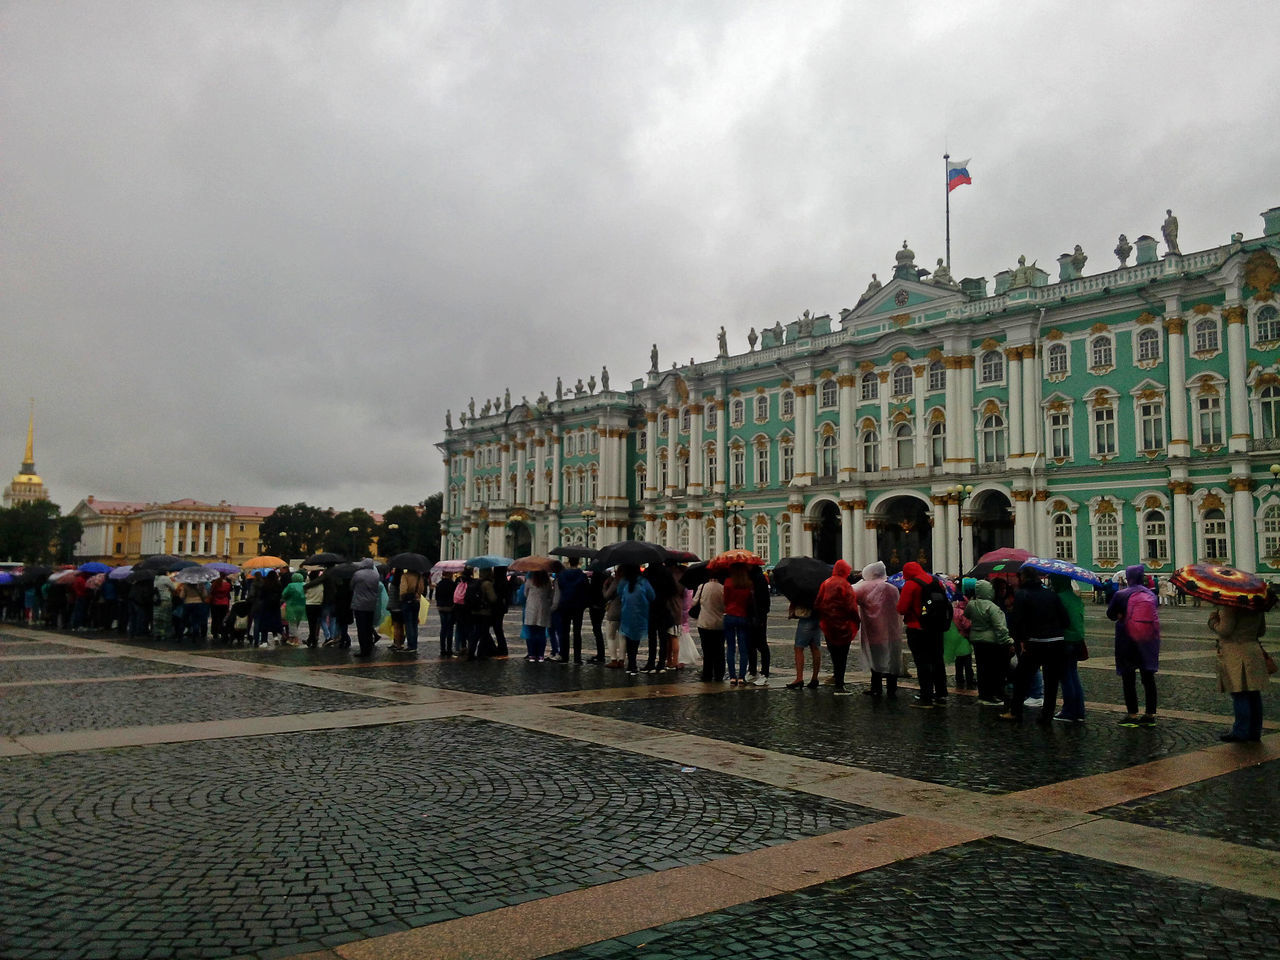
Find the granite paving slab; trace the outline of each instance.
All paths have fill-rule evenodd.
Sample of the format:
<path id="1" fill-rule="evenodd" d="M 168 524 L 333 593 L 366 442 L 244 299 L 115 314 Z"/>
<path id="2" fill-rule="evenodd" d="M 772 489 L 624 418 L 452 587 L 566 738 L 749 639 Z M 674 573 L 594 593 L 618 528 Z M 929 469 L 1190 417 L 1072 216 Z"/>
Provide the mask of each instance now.
<path id="1" fill-rule="evenodd" d="M 1280 796 L 1280 763 L 1268 762 L 1101 810 L 1102 815 L 1147 826 L 1219 839 L 1238 844 L 1280 851 L 1280 805 L 1273 801 Z M 1245 752 L 1256 748 L 1241 743 L 1237 748 Z"/>
<path id="2" fill-rule="evenodd" d="M 6 688 L 0 698 L 0 735 L 11 736 L 161 724 L 345 710 L 384 706 L 385 700 L 257 678 L 232 675 L 214 676 L 197 675 L 187 678 L 120 681 L 109 683 L 80 682 L 62 685 Z M 178 672 L 170 665 L 159 665 L 167 672 Z"/>
<path id="3" fill-rule="evenodd" d="M 1198 712 L 1229 717 L 1233 715 L 1232 701 L 1229 694 L 1217 691 L 1218 684 L 1215 673 L 1210 677 L 1177 676 L 1161 671 L 1156 674 L 1158 702 L 1157 712 L 1168 710 Z M 1121 679 L 1112 671 L 1080 670 L 1086 700 L 1124 705 Z M 1270 718 L 1280 716 L 1280 683 L 1272 683 L 1263 691 L 1264 715 Z M 1172 670 L 1189 670 L 1182 661 L 1170 661 L 1163 665 Z M 1141 710 L 1144 703 L 1141 682 L 1138 686 L 1138 703 Z"/>
<path id="4" fill-rule="evenodd" d="M 125 657 L 97 657 L 26 661 L 6 661 L 0 656 L 0 683 L 10 683 L 55 680 L 71 680 L 81 678 L 97 678 L 154 674 L 191 673 L 197 669 Z"/>
<path id="5" fill-rule="evenodd" d="M 72 646 L 63 644 L 15 638 L 11 636 L 0 637 L 0 660 L 9 657 L 26 656 L 75 655 L 85 655 L 94 652 Z"/>
<path id="6" fill-rule="evenodd" d="M 1119 728 L 1115 715 L 1098 713 L 1085 724 L 1036 725 L 1032 709 L 1021 724 L 998 720 L 999 709 L 978 707 L 972 698 L 953 696 L 945 709 L 913 710 L 910 690 L 900 690 L 896 701 L 861 696 L 835 697 L 829 686 L 815 691 L 747 688 L 713 697 L 678 697 L 604 702 L 564 708 L 850 766 L 987 793 L 1014 791 L 1132 766 L 1217 742 L 1215 728 L 1208 724 L 1164 719 L 1150 729 Z"/>
<path id="7" fill-rule="evenodd" d="M 992 838 L 897 863 L 819 886 L 706 914 L 554 955 L 547 960 L 612 960 L 624 957 L 669 960 L 680 958 L 803 958 L 807 960 L 882 960 L 886 958 L 953 960 L 1060 960 L 1064 958 L 1190 958 L 1212 960 L 1274 956 L 1280 937 L 1280 917 L 1269 900 L 1063 853 L 1019 846 Z"/>
<path id="8" fill-rule="evenodd" d="M 124 956 L 277 956 L 330 946 L 678 866 L 689 865 L 884 820 L 878 812 L 572 741 L 464 717 L 391 726 L 223 740 L 13 760 L 0 766 L 0 843 L 7 855 L 0 890 L 6 909 L 6 958 Z"/>

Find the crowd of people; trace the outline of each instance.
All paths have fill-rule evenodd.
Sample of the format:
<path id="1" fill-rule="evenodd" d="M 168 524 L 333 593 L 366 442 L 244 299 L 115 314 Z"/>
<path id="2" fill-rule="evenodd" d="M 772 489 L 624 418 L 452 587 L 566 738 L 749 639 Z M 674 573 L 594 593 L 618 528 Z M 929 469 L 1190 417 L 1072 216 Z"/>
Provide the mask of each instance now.
<path id="1" fill-rule="evenodd" d="M 223 574 L 212 580 L 187 580 L 179 573 L 116 579 L 76 575 L 0 585 L 0 605 L 6 619 L 68 630 L 116 631 L 132 638 L 350 648 L 355 625 L 358 658 L 369 658 L 384 629 L 390 632 L 392 652 L 414 655 L 430 599 L 439 620 L 440 657 L 470 660 L 509 658 L 504 620 L 510 606 L 519 606 L 527 662 L 598 663 L 629 675 L 666 672 L 700 661 L 702 682 L 770 686 L 772 663 L 765 625 L 776 595 L 761 566 L 738 562 L 686 584 L 688 567 L 676 564 L 623 565 L 589 574 L 575 558 L 553 573 L 538 569 L 519 577 L 501 568 L 466 569 L 431 586 L 426 571 L 387 568 L 365 558 L 340 577 L 325 569 L 265 571 L 256 576 Z M 787 617 L 794 622 L 794 676 L 785 689 L 818 688 L 825 644 L 835 696 L 852 695 L 845 677 L 855 643 L 871 679 L 863 694 L 894 699 L 910 658 L 918 688 L 911 706 L 933 710 L 948 704 L 948 665 L 953 665 L 955 688 L 976 690 L 978 705 L 1001 708 L 1000 718 L 1016 723 L 1033 706 L 1040 724 L 1085 722 L 1085 699 L 1078 664 L 1090 656 L 1085 636 L 1083 602 L 1068 578 L 1023 567 L 1015 576 L 960 580 L 957 594 L 913 560 L 903 566 L 901 590 L 890 581 L 883 561 L 872 562 L 855 575 L 849 563 L 839 560 L 811 600 L 788 603 Z M 1114 661 L 1127 710 L 1118 722 L 1127 728 L 1149 727 L 1157 723 L 1161 589 L 1138 564 L 1099 591 L 1114 627 Z M 1266 624 L 1261 611 L 1214 604 L 1207 625 L 1216 645 L 1219 688 L 1232 696 L 1236 721 L 1225 741 L 1257 741 L 1262 731 L 1262 694 L 1274 665 L 1260 643 Z M 583 621 L 595 645 L 584 662 Z M 1164 602 L 1177 602 L 1178 594 L 1166 588 Z"/>

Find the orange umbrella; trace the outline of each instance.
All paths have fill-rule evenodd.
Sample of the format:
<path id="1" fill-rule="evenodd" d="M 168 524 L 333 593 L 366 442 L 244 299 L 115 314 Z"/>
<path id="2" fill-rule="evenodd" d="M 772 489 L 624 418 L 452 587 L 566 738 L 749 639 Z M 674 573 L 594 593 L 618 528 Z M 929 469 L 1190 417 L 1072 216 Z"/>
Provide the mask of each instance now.
<path id="1" fill-rule="evenodd" d="M 708 569 L 716 571 L 726 568 L 735 564 L 743 564 L 757 566 L 765 566 L 765 559 L 746 549 L 732 549 L 715 556 L 708 564 Z"/>
<path id="2" fill-rule="evenodd" d="M 280 568 L 287 568 L 288 564 L 286 561 L 274 556 L 259 556 L 250 559 L 242 565 L 242 570 L 252 570 Z"/>

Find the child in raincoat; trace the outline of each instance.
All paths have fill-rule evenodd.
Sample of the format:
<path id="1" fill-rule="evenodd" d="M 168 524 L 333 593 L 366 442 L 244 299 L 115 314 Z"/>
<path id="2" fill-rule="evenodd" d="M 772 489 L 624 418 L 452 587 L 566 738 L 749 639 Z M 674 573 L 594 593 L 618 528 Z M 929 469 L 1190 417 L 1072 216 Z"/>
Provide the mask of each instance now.
<path id="1" fill-rule="evenodd" d="M 943 638 L 944 663 L 955 665 L 955 681 L 954 686 L 958 689 L 976 689 L 976 683 L 973 664 L 973 648 L 969 640 L 970 622 L 965 615 L 966 607 L 973 596 L 977 581 L 973 578 L 963 578 L 962 594 L 953 601 L 953 620 Z"/>

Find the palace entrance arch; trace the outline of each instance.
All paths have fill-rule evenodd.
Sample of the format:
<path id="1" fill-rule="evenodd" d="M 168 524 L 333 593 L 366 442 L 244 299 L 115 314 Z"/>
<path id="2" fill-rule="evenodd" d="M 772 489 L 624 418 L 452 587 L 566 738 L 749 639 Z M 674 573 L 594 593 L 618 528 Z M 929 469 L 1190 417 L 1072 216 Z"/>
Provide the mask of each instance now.
<path id="1" fill-rule="evenodd" d="M 506 542 L 507 546 L 507 556 L 516 559 L 530 555 L 532 551 L 533 534 L 531 529 L 526 522 L 515 520 L 509 520 L 507 524 Z"/>
<path id="2" fill-rule="evenodd" d="M 933 534 L 929 504 L 915 496 L 904 495 L 892 497 L 880 506 L 876 520 L 876 558 L 884 562 L 890 574 L 900 571 L 905 563 L 913 560 L 932 570 L 932 546 Z"/>
<path id="3" fill-rule="evenodd" d="M 992 550 L 1003 547 L 1026 546 L 1014 543 L 1014 524 L 1012 504 L 1007 496 L 999 490 L 986 490 L 974 495 L 972 503 L 972 516 L 973 556 L 975 561 L 984 554 Z"/>
<path id="4" fill-rule="evenodd" d="M 840 559 L 842 543 L 841 530 L 842 523 L 838 505 L 830 500 L 824 499 L 814 504 L 811 513 L 813 526 L 812 555 L 823 562 L 834 564 L 836 560 Z"/>

